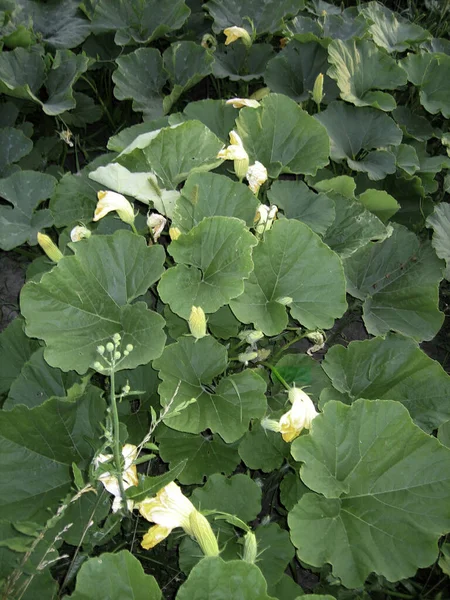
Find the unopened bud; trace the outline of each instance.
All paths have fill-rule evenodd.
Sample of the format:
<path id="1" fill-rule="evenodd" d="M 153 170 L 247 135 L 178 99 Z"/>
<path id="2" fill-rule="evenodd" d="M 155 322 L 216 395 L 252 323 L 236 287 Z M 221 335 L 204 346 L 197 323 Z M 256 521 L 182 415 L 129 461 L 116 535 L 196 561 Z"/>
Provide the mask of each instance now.
<path id="1" fill-rule="evenodd" d="M 276 420 L 265 417 L 261 421 L 261 426 L 263 429 L 275 432 L 280 432 L 280 426 L 278 421 Z"/>
<path id="2" fill-rule="evenodd" d="M 129 352 L 131 352 L 134 348 L 135 347 L 131 344 L 127 344 L 126 346 L 126 350 Z"/>
<path id="3" fill-rule="evenodd" d="M 253 93 L 250 97 L 252 99 L 259 101 L 270 93 L 270 88 L 266 87 L 262 87 L 264 88 L 260 88 Z"/>
<path id="4" fill-rule="evenodd" d="M 308 340 L 312 342 L 316 345 L 320 345 L 324 344 L 325 339 L 323 334 L 319 331 L 310 331 L 312 332 L 308 332 L 306 336 Z"/>
<path id="5" fill-rule="evenodd" d="M 128 394 L 131 390 L 131 388 L 129 384 L 128 383 L 122 387 L 122 393 L 124 394 Z"/>
<path id="6" fill-rule="evenodd" d="M 84 226 L 77 226 L 72 229 L 70 233 L 71 241 L 73 242 L 77 242 L 82 240 L 83 239 L 88 239 L 91 235 L 91 231 L 87 228 Z"/>
<path id="7" fill-rule="evenodd" d="M 154 242 L 157 242 L 168 220 L 163 216 L 157 213 L 151 213 L 147 218 L 147 225 L 149 229 L 152 236 Z"/>
<path id="8" fill-rule="evenodd" d="M 114 351 L 114 344 L 112 342 L 108 342 L 106 345 L 106 350 L 110 353 Z"/>
<path id="9" fill-rule="evenodd" d="M 98 354 L 103 355 L 105 351 L 105 346 L 101 345 L 99 345 L 96 350 L 97 350 Z"/>
<path id="10" fill-rule="evenodd" d="M 257 358 L 258 354 L 256 351 L 247 351 L 247 352 L 239 354 L 238 357 L 238 361 L 243 363 L 245 364 Z"/>
<path id="11" fill-rule="evenodd" d="M 255 534 L 252 531 L 248 531 L 244 537 L 244 545 L 243 560 L 249 563 L 255 564 L 257 557 L 257 542 Z"/>
<path id="12" fill-rule="evenodd" d="M 117 344 L 121 341 L 121 335 L 119 333 L 115 333 L 112 337 L 114 343 Z"/>
<path id="13" fill-rule="evenodd" d="M 54 243 L 49 236 L 48 236 L 39 232 L 37 234 L 37 239 L 38 243 L 47 256 L 54 262 L 57 263 L 64 256 L 59 249 Z"/>
<path id="14" fill-rule="evenodd" d="M 121 357 L 122 356 L 120 352 L 118 351 L 117 350 L 114 354 L 114 358 L 115 360 L 119 360 Z"/>
<path id="15" fill-rule="evenodd" d="M 93 368 L 98 371 L 103 370 L 103 368 L 102 364 L 98 361 L 94 362 Z"/>
<path id="16" fill-rule="evenodd" d="M 258 356 L 257 357 L 257 361 L 260 362 L 267 360 L 271 353 L 271 350 L 267 348 L 259 348 L 257 352 Z"/>
<path id="17" fill-rule="evenodd" d="M 312 98 L 313 96 L 313 100 L 319 107 L 324 97 L 323 90 L 324 77 L 322 73 L 320 73 L 317 77 L 314 84 L 313 89 Z"/>
<path id="18" fill-rule="evenodd" d="M 240 338 L 238 339 L 244 340 L 248 343 L 251 344 L 255 343 L 264 337 L 264 333 L 262 331 L 258 330 L 247 330 L 239 333 L 238 337 Z"/>
<path id="19" fill-rule="evenodd" d="M 180 236 L 181 235 L 181 231 L 176 227 L 170 227 L 169 230 L 169 235 L 172 241 L 173 241 L 177 240 Z"/>
<path id="20" fill-rule="evenodd" d="M 189 516 L 189 522 L 190 528 L 194 536 L 201 548 L 205 556 L 219 556 L 219 549 L 216 537 L 207 519 L 197 510 L 193 510 Z"/>
<path id="21" fill-rule="evenodd" d="M 198 307 L 192 306 L 191 311 L 188 322 L 190 331 L 193 336 L 197 339 L 201 339 L 207 335 L 206 323 L 206 319 L 205 314 L 202 308 Z"/>

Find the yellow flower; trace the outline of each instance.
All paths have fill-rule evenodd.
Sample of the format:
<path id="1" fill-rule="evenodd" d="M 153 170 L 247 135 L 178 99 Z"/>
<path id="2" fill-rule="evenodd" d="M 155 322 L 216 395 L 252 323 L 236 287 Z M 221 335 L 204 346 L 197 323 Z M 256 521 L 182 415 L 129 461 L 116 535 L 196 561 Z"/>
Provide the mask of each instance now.
<path id="1" fill-rule="evenodd" d="M 37 239 L 38 243 L 48 257 L 54 262 L 58 262 L 64 256 L 59 249 L 54 243 L 49 236 L 48 236 L 39 232 L 37 234 Z"/>
<path id="2" fill-rule="evenodd" d="M 289 399 L 292 403 L 292 408 L 280 418 L 279 425 L 284 441 L 290 442 L 300 435 L 303 429 L 309 429 L 313 420 L 318 414 L 312 401 L 307 394 L 300 389 L 295 387 L 290 389 L 289 394 Z"/>
<path id="3" fill-rule="evenodd" d="M 163 216 L 157 213 L 152 213 L 147 216 L 147 225 L 149 229 L 152 236 L 154 242 L 156 243 L 158 240 L 168 220 Z"/>
<path id="4" fill-rule="evenodd" d="M 148 498 L 139 504 L 139 511 L 144 518 L 157 525 L 150 528 L 140 544 L 146 549 L 150 549 L 168 536 L 172 530 L 178 527 L 182 527 L 186 533 L 197 540 L 205 555 L 219 555 L 217 542 L 207 519 L 200 514 L 188 498 L 184 496 L 181 490 L 175 482 L 171 482 L 159 491 L 154 498 Z"/>
<path id="5" fill-rule="evenodd" d="M 267 231 L 271 228 L 279 208 L 275 205 L 269 206 L 262 204 L 261 203 L 257 210 L 254 222 L 255 222 L 255 232 L 261 235 L 266 231 Z"/>
<path id="6" fill-rule="evenodd" d="M 235 131 L 231 131 L 229 134 L 231 144 L 219 151 L 217 157 L 226 160 L 234 160 L 234 169 L 237 177 L 241 180 L 244 178 L 247 172 L 249 164 L 249 157 L 245 149 L 242 141 L 239 135 Z"/>
<path id="7" fill-rule="evenodd" d="M 193 336 L 197 339 L 201 339 L 207 335 L 206 323 L 206 319 L 205 314 L 202 308 L 198 307 L 192 306 L 191 311 L 188 322 L 190 331 Z"/>
<path id="8" fill-rule="evenodd" d="M 178 227 L 170 227 L 169 230 L 169 235 L 172 241 L 174 241 L 178 239 L 180 237 L 181 233 L 181 232 Z"/>
<path id="9" fill-rule="evenodd" d="M 252 40 L 248 32 L 243 28 L 235 26 L 224 29 L 224 33 L 226 37 L 225 45 L 229 45 L 239 39 L 241 39 L 245 45 L 245 46 L 250 47 L 252 44 Z"/>
<path id="10" fill-rule="evenodd" d="M 261 105 L 260 104 L 257 100 L 253 99 L 233 98 L 226 101 L 226 105 L 231 105 L 235 108 L 240 108 L 244 107 L 257 108 Z"/>
<path id="11" fill-rule="evenodd" d="M 262 184 L 267 181 L 268 175 L 267 171 L 264 165 L 257 160 L 253 165 L 248 168 L 246 175 L 250 188 L 255 195 L 257 195 Z"/>
<path id="12" fill-rule="evenodd" d="M 133 208 L 129 201 L 121 194 L 111 191 L 98 191 L 97 195 L 98 197 L 98 202 L 95 211 L 93 221 L 98 221 L 112 211 L 116 211 L 122 221 L 128 224 L 134 224 L 134 213 Z"/>
<path id="13" fill-rule="evenodd" d="M 138 478 L 136 466 L 134 462 L 137 456 L 137 447 L 131 444 L 125 444 L 122 449 L 122 454 L 124 461 L 122 476 L 123 485 L 124 489 L 138 485 Z M 97 478 L 101 481 L 108 492 L 115 496 L 112 509 L 115 513 L 121 506 L 122 501 L 121 496 L 118 479 L 109 472 L 104 472 Z M 107 462 L 113 459 L 113 455 L 109 455 L 100 454 L 93 463 L 97 466 L 102 463 Z M 129 500 L 128 507 L 131 511 L 133 507 L 133 501 Z"/>

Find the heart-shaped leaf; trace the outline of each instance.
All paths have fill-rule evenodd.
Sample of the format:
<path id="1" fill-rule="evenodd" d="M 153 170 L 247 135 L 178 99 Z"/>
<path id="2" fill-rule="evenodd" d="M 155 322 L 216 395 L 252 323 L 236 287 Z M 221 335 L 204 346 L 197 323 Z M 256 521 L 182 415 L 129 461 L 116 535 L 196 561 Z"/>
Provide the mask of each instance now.
<path id="1" fill-rule="evenodd" d="M 428 217 L 427 222 L 427 227 L 433 228 L 433 235 L 432 244 L 438 257 L 445 260 L 446 264 L 444 275 L 447 280 L 450 280 L 450 205 L 443 203 L 436 207 L 433 214 Z"/>

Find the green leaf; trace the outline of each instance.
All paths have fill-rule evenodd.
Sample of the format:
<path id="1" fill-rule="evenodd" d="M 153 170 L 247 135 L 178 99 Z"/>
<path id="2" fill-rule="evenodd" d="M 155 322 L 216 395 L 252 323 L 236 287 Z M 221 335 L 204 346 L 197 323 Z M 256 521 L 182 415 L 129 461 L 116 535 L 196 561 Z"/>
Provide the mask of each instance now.
<path id="1" fill-rule="evenodd" d="M 269 44 L 255 44 L 248 49 L 242 44 L 235 43 L 231 46 L 219 45 L 214 55 L 213 74 L 217 79 L 228 78 L 232 81 L 241 81 L 248 82 L 263 77 L 266 66 L 268 62 L 274 55 L 273 47 Z"/>
<path id="2" fill-rule="evenodd" d="M 225 477 L 220 474 L 214 474 L 207 478 L 206 484 L 202 487 L 196 488 L 191 494 L 190 499 L 197 508 L 202 511 L 212 510 L 226 512 L 236 516 L 244 522 L 249 522 L 254 520 L 261 511 L 261 488 L 248 475 L 240 474 L 233 475 L 232 477 Z"/>
<path id="3" fill-rule="evenodd" d="M 427 432 L 431 432 L 444 422 L 450 419 L 450 378 L 438 362 L 433 360 L 424 353 L 412 339 L 396 334 L 388 334 L 385 339 L 381 338 L 351 342 L 347 348 L 337 345 L 330 348 L 322 364 L 323 369 L 330 379 L 334 388 L 339 391 L 341 400 L 349 404 L 359 398 L 376 399 L 394 399 L 405 405 L 414 421 Z M 333 399 L 333 390 L 326 390 L 329 397 Z"/>
<path id="4" fill-rule="evenodd" d="M 98 557 L 90 558 L 82 565 L 77 577 L 75 590 L 70 597 L 71 600 L 123 600 L 127 598 L 135 600 L 161 600 L 161 591 L 154 577 L 146 574 L 139 560 L 126 550 L 122 550 L 114 554 L 104 553 Z"/>
<path id="5" fill-rule="evenodd" d="M 303 589 L 287 574 L 283 574 L 281 578 L 277 583 L 273 585 L 269 585 L 268 592 L 279 600 L 300 600 L 300 597 L 304 595 Z M 323 600 L 336 600 L 330 596 L 322 599 Z M 317 596 L 313 599 L 317 600 Z"/>
<path id="6" fill-rule="evenodd" d="M 214 313 L 208 316 L 208 328 L 212 334 L 216 337 L 224 339 L 228 339 L 236 337 L 241 326 L 241 324 L 234 315 L 228 305 L 222 307 Z"/>
<path id="7" fill-rule="evenodd" d="M 266 409 L 266 399 L 264 395 L 266 388 L 264 380 L 252 371 L 248 370 L 222 378 L 216 386 L 210 387 L 214 379 L 224 371 L 227 364 L 227 349 L 210 336 L 197 340 L 192 337 L 181 338 L 178 342 L 166 347 L 161 357 L 153 362 L 153 367 L 160 371 L 159 376 L 163 383 L 158 387 L 163 408 L 170 404 L 172 412 L 182 403 L 195 397 L 196 401 L 183 410 L 178 416 L 167 416 L 163 421 L 172 428 L 181 431 L 192 433 L 199 433 L 207 429 L 219 434 L 228 443 L 236 441 L 247 431 L 250 419 L 263 417 Z"/>
<path id="8" fill-rule="evenodd" d="M 154 119 L 163 115 L 162 96 L 162 88 L 166 82 L 167 76 L 163 69 L 162 58 L 158 50 L 154 48 L 139 48 L 133 52 L 116 59 L 118 69 L 113 73 L 112 78 L 115 84 L 114 95 L 118 100 L 133 99 L 133 110 L 143 112 L 145 119 Z"/>
<path id="9" fill-rule="evenodd" d="M 0 92 L 4 93 L 10 96 L 26 99 L 39 102 L 35 95 L 39 90 L 43 83 L 45 78 L 45 68 L 41 48 L 29 51 L 24 48 L 17 48 L 9 52 L 2 52 L 0 55 Z"/>
<path id="10" fill-rule="evenodd" d="M 164 252 L 161 246 L 148 247 L 143 238 L 123 229 L 110 236 L 96 236 L 69 245 L 76 255 L 63 257 L 49 273 L 44 275 L 39 283 L 27 283 L 22 290 L 21 301 L 22 310 L 27 322 L 27 335 L 43 339 L 46 344 L 44 356 L 48 363 L 65 371 L 74 370 L 82 374 L 99 359 L 96 349 L 98 345 L 108 343 L 116 332 L 120 334 L 123 348 L 130 343 L 135 349 L 118 364 L 117 370 L 131 368 L 147 363 L 161 354 L 165 342 L 164 321 L 160 315 L 148 309 L 144 302 L 131 303 L 137 298 L 143 295 L 152 284 L 158 280 L 163 270 Z"/>
<path id="11" fill-rule="evenodd" d="M 171 466 L 177 464 L 181 461 L 187 459 L 187 464 L 178 479 L 181 484 L 203 483 L 204 478 L 216 473 L 232 474 L 240 460 L 236 445 L 227 444 L 218 436 L 184 433 L 173 430 L 161 424 L 157 430 L 156 435 L 162 460 L 170 463 Z"/>
<path id="12" fill-rule="evenodd" d="M 244 293 L 229 304 L 239 320 L 244 323 L 252 323 L 269 336 L 280 334 L 289 322 L 284 303 L 285 298 L 293 298 L 288 304 L 291 316 L 297 320 L 308 329 L 323 328 L 331 328 L 335 319 L 342 315 L 346 309 L 344 276 L 340 259 L 306 225 L 298 221 L 285 219 L 275 222 L 271 230 L 264 234 L 264 238 L 253 251 L 254 269 L 245 285 Z"/>
<path id="13" fill-rule="evenodd" d="M 224 143 L 228 143 L 228 137 L 229 133 L 235 126 L 235 120 L 240 112 L 231 105 L 227 104 L 224 100 L 205 99 L 190 103 L 184 108 L 183 113 L 189 120 L 198 120 L 208 127 Z"/>
<path id="14" fill-rule="evenodd" d="M 267 595 L 267 583 L 258 567 L 242 560 L 225 561 L 219 557 L 205 557 L 193 568 L 187 581 L 181 585 L 175 600 L 211 600 L 211 593 L 214 593 L 214 600 L 274 600 L 276 599 Z"/>
<path id="15" fill-rule="evenodd" d="M 339 102 L 334 102 L 324 111 L 314 117 L 326 127 L 331 143 L 330 157 L 337 162 L 345 160 L 352 170 L 365 172 L 372 181 L 382 179 L 389 173 L 394 173 L 396 169 L 395 162 L 395 156 L 384 148 L 391 145 L 399 145 L 402 138 L 402 132 L 392 119 L 377 109 L 366 107 L 356 107 Z"/>
<path id="16" fill-rule="evenodd" d="M 450 420 L 441 424 L 438 429 L 438 434 L 437 436 L 440 442 L 444 445 L 450 448 Z"/>
<path id="17" fill-rule="evenodd" d="M 302 482 L 297 472 L 288 472 L 283 478 L 280 484 L 280 499 L 285 508 L 289 511 L 293 509 L 305 493 L 309 493 L 310 489 Z"/>
<path id="18" fill-rule="evenodd" d="M 389 52 L 401 52 L 408 49 L 412 46 L 421 42 L 428 40 L 431 36 L 429 32 L 418 25 L 406 19 L 401 17 L 378 2 L 371 2 L 364 5 L 360 12 L 371 23 L 369 29 L 375 43 L 384 48 Z"/>
<path id="19" fill-rule="evenodd" d="M 317 567 L 329 561 L 333 566 L 333 574 L 341 579 L 343 585 L 350 588 L 360 587 L 372 571 L 392 581 L 413 577 L 417 568 L 431 565 L 438 556 L 438 539 L 450 526 L 450 512 L 448 501 L 450 490 L 450 451 L 413 424 L 406 409 L 397 402 L 360 400 L 350 407 L 338 402 L 330 402 L 325 405 L 323 414 L 314 419 L 309 435 L 299 437 L 293 442 L 291 451 L 295 460 L 302 461 L 301 478 L 317 494 L 305 494 L 288 516 L 291 538 L 297 548 L 299 559 Z"/>
<path id="20" fill-rule="evenodd" d="M 267 196 L 271 204 L 274 204 L 281 208 L 288 219 L 296 219 L 306 224 L 316 233 L 323 236 L 335 219 L 335 212 L 333 200 L 325 194 L 321 193 L 317 194 L 313 191 L 302 181 L 285 181 L 279 180 L 274 182 L 268 191 Z"/>
<path id="21" fill-rule="evenodd" d="M 23 366 L 19 375 L 12 385 L 7 399 L 3 406 L 4 409 L 8 410 L 19 404 L 25 405 L 32 408 L 41 404 L 50 397 L 54 396 L 61 397 L 66 396 L 68 390 L 74 383 L 79 382 L 79 377 L 72 371 L 66 374 L 59 370 L 51 367 L 46 363 L 43 357 L 44 348 L 40 348 L 33 354 Z"/>
<path id="22" fill-rule="evenodd" d="M 169 81 L 172 86 L 172 90 L 170 94 L 164 98 L 163 103 L 164 113 L 167 114 L 175 103 L 183 93 L 191 88 L 212 72 L 213 56 L 207 49 L 192 41 L 179 41 L 171 44 L 163 54 L 163 58 L 164 68 L 169 76 Z M 158 7 L 157 12 L 161 11 Z"/>
<path id="23" fill-rule="evenodd" d="M 206 171 L 212 170 L 223 161 L 216 156 L 224 144 L 207 127 L 198 121 L 188 121 L 177 126 L 165 128 L 151 134 L 146 134 L 149 138 L 147 142 L 145 138 L 141 141 L 142 136 L 138 137 L 133 144 L 122 152 L 116 160 L 133 172 L 154 172 L 165 189 L 176 189 L 179 183 L 185 180 L 191 172 Z"/>
<path id="24" fill-rule="evenodd" d="M 448 280 L 450 280 L 450 205 L 446 203 L 442 203 L 436 207 L 433 214 L 429 216 L 426 222 L 427 226 L 428 227 L 433 229 L 433 235 L 432 244 L 438 257 L 445 260 L 446 264 L 446 268 L 443 276 Z"/>
<path id="25" fill-rule="evenodd" d="M 7 167 L 17 162 L 22 158 L 30 153 L 33 147 L 33 143 L 21 130 L 10 127 L 6 127 L 0 130 L 0 175 L 3 175 Z"/>
<path id="26" fill-rule="evenodd" d="M 20 374 L 22 368 L 39 346 L 37 341 L 27 337 L 24 332 L 24 320 L 16 317 L 0 335 L 0 394 L 4 394 L 10 389 L 11 385 Z"/>
<path id="27" fill-rule="evenodd" d="M 301 387 L 306 389 L 308 395 L 314 400 L 318 400 L 321 392 L 329 383 L 319 363 L 311 357 L 301 353 L 295 354 L 284 354 L 280 360 L 276 364 L 276 369 L 286 382 L 291 386 Z"/>
<path id="28" fill-rule="evenodd" d="M 0 180 L 0 196 L 13 206 L 0 206 L 0 225 L 2 229 L 0 236 L 0 248 L 4 250 L 10 250 L 28 241 L 31 246 L 37 243 L 36 236 L 39 231 L 52 225 L 53 221 L 52 215 L 48 209 L 35 211 L 41 203 L 52 195 L 57 181 L 50 175 L 33 171 L 18 171 L 7 178 Z"/>
<path id="29" fill-rule="evenodd" d="M 239 455 L 248 468 L 256 470 L 261 470 L 266 473 L 279 469 L 289 455 L 290 445 L 283 441 L 282 436 L 278 433 L 264 430 L 260 424 L 253 423 L 251 431 L 246 432 L 239 445 Z"/>
<path id="30" fill-rule="evenodd" d="M 328 47 L 329 61 L 332 65 L 328 71 L 328 75 L 336 81 L 341 93 L 341 98 L 358 106 L 371 106 L 386 111 L 391 111 L 397 107 L 393 95 L 378 90 L 391 90 L 399 88 L 407 83 L 406 73 L 387 53 L 381 50 L 370 40 L 349 40 L 345 42 L 341 40 L 334 40 Z"/>
<path id="31" fill-rule="evenodd" d="M 178 464 L 169 471 L 161 475 L 151 477 L 145 476 L 140 479 L 138 486 L 134 486 L 128 489 L 126 495 L 135 502 L 140 502 L 149 497 L 156 495 L 160 490 L 180 476 L 186 466 L 187 460 L 185 459 Z"/>
<path id="32" fill-rule="evenodd" d="M 173 225 L 179 228 L 181 232 L 186 233 L 201 222 L 204 218 L 221 216 L 226 217 L 235 217 L 244 221 L 249 228 L 253 226 L 255 216 L 259 203 L 255 196 L 247 186 L 241 183 L 233 181 L 228 177 L 212 173 L 194 173 L 189 176 L 177 201 L 173 219 Z"/>
<path id="33" fill-rule="evenodd" d="M 324 100 L 327 104 L 338 96 L 339 92 L 335 83 L 325 74 L 329 66 L 327 51 L 322 45 L 314 41 L 303 43 L 295 39 L 288 43 L 284 49 L 268 62 L 264 77 L 265 82 L 272 92 L 284 94 L 297 102 L 304 102 L 310 99 L 317 76 L 321 73 L 325 75 L 323 83 Z"/>
<path id="34" fill-rule="evenodd" d="M 333 250 L 339 254 L 342 258 L 346 258 L 350 256 L 360 248 L 372 241 L 381 241 L 385 239 L 390 235 L 391 231 L 385 227 L 379 218 L 364 208 L 365 207 L 360 203 L 336 194 L 332 196 L 335 204 L 336 218 L 332 224 L 328 229 L 324 238 L 324 242 Z"/>
<path id="35" fill-rule="evenodd" d="M 411 54 L 401 61 L 401 66 L 406 70 L 409 81 L 420 88 L 419 97 L 422 105 L 430 114 L 436 114 L 439 112 L 446 118 L 450 118 L 450 56 L 440 53 L 427 53 Z"/>
<path id="36" fill-rule="evenodd" d="M 159 131 L 161 128 L 169 126 L 169 117 L 165 116 L 151 121 L 147 121 L 130 126 L 123 129 L 117 134 L 109 138 L 107 145 L 108 149 L 115 152 L 121 152 L 136 140 L 141 134 Z"/>
<path id="37" fill-rule="evenodd" d="M 396 156 L 396 163 L 398 168 L 402 170 L 409 175 L 414 175 L 414 173 L 420 169 L 420 165 L 416 150 L 412 145 L 408 144 L 400 144 L 399 146 L 395 147 L 394 152 Z"/>
<path id="38" fill-rule="evenodd" d="M 252 161 L 258 160 L 266 167 L 271 178 L 276 178 L 282 173 L 310 174 L 314 175 L 318 169 L 328 164 L 329 144 L 328 137 L 324 128 L 317 123 L 314 118 L 300 108 L 296 102 L 285 96 L 277 94 L 271 94 L 263 99 L 259 108 L 241 108 L 237 122 L 237 130 Z"/>
<path id="39" fill-rule="evenodd" d="M 83 93 L 78 92 L 74 92 L 73 96 L 76 103 L 76 107 L 69 112 L 64 112 L 61 116 L 62 121 L 67 125 L 77 127 L 86 127 L 86 125 L 94 123 L 100 120 L 103 115 L 103 110 L 101 106 L 95 103 L 91 97 Z"/>
<path id="40" fill-rule="evenodd" d="M 442 263 L 437 257 L 429 244 L 420 242 L 416 236 L 400 225 L 394 225 L 393 235 L 380 243 L 369 243 L 344 261 L 348 292 L 355 297 L 365 301 L 363 319 L 368 332 L 374 335 L 382 335 L 391 330 L 406 334 L 419 341 L 432 339 L 442 326 L 444 315 L 439 311 L 438 304 L 439 283 L 442 278 Z"/>
<path id="41" fill-rule="evenodd" d="M 78 397 L 76 401 L 54 398 L 31 410 L 24 406 L 16 406 L 12 411 L 0 411 L 0 443 L 2 458 L 0 469 L 2 483 L 0 487 L 0 503 L 3 519 L 24 520 L 33 520 L 48 519 L 48 509 L 56 510 L 60 501 L 69 491 L 72 484 L 72 462 L 85 469 L 93 454 L 92 445 L 93 440 L 99 440 L 106 406 L 95 387 L 91 392 Z"/>
<path id="42" fill-rule="evenodd" d="M 406 136 L 421 141 L 426 141 L 433 136 L 434 130 L 430 122 L 424 117 L 412 112 L 408 106 L 399 106 L 393 111 L 392 115 L 396 121 L 401 127 Z"/>
<path id="43" fill-rule="evenodd" d="M 295 550 L 290 540 L 289 533 L 274 522 L 259 526 L 255 531 L 259 556 L 257 564 L 264 576 L 269 586 L 274 585 L 282 578 L 284 572 L 295 555 Z"/>
<path id="44" fill-rule="evenodd" d="M 275 33 L 280 30 L 283 22 L 287 17 L 295 16 L 302 7 L 302 3 L 297 0 L 209 0 L 204 6 L 214 20 L 213 29 L 214 33 L 219 33 L 228 27 L 235 26 L 249 28 L 249 18 L 254 26 L 258 35 L 265 33 Z"/>
<path id="45" fill-rule="evenodd" d="M 382 222 L 386 222 L 391 217 L 399 210 L 400 206 L 395 198 L 383 190 L 369 189 L 358 196 L 358 201 L 368 210 L 379 218 Z"/>
<path id="46" fill-rule="evenodd" d="M 146 45 L 170 32 L 180 28 L 184 24 L 190 13 L 190 9 L 186 5 L 184 0 L 173 0 L 169 3 L 162 3 L 158 0 L 146 0 L 145 4 L 138 0 L 119 0 L 112 11 L 109 0 L 100 0 L 95 3 L 95 8 L 92 17 L 92 29 L 94 33 L 115 32 L 114 42 L 120 46 L 125 46 L 133 41 L 139 44 Z"/>
<path id="47" fill-rule="evenodd" d="M 88 68 L 92 60 L 83 54 L 76 55 L 69 50 L 57 50 L 51 69 L 48 74 L 46 85 L 49 98 L 45 103 L 40 102 L 43 109 L 46 114 L 52 116 L 60 114 L 75 107 L 76 104 L 73 93 L 73 86 L 79 78 Z"/>
<path id="48" fill-rule="evenodd" d="M 169 245 L 169 252 L 178 264 L 167 270 L 161 279 L 158 289 L 162 300 L 170 305 L 171 310 L 187 320 L 193 306 L 199 306 L 207 313 L 214 312 L 244 291 L 244 279 L 248 277 L 253 267 L 251 248 L 256 245 L 257 240 L 247 229 L 244 222 L 237 218 L 216 216 L 205 218 L 188 233 L 181 236 Z M 183 288 L 183 294 L 178 293 Z"/>
<path id="49" fill-rule="evenodd" d="M 34 0 L 18 0 L 18 4 L 24 8 L 23 14 L 25 22 L 27 18 L 31 18 L 33 26 L 33 32 L 39 36 L 43 42 L 55 48 L 74 48 L 79 45 L 86 39 L 90 32 L 90 22 L 83 18 L 80 9 L 78 0 L 54 0 L 44 3 Z"/>

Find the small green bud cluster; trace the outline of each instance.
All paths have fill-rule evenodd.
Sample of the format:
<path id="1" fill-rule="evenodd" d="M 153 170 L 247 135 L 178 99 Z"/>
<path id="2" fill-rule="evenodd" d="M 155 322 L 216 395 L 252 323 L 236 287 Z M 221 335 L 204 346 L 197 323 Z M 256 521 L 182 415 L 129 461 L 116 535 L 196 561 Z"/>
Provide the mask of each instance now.
<path id="1" fill-rule="evenodd" d="M 259 330 L 243 330 L 238 335 L 239 339 L 249 344 L 244 352 L 238 355 L 238 360 L 246 366 L 250 361 L 259 362 L 266 360 L 270 353 L 270 349 L 257 348 L 257 342 L 264 338 L 264 333 Z"/>
<path id="2" fill-rule="evenodd" d="M 134 348 L 132 344 L 127 344 L 125 348 L 120 352 L 121 336 L 119 333 L 115 333 L 112 338 L 112 341 L 107 342 L 106 345 L 99 345 L 96 350 L 102 361 L 98 360 L 94 362 L 93 368 L 98 371 L 103 372 L 112 372 L 124 358 L 127 357 Z"/>

